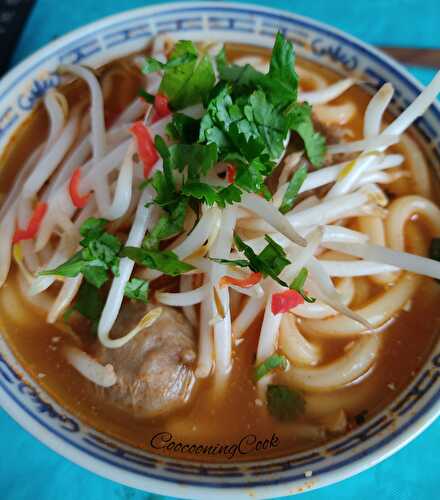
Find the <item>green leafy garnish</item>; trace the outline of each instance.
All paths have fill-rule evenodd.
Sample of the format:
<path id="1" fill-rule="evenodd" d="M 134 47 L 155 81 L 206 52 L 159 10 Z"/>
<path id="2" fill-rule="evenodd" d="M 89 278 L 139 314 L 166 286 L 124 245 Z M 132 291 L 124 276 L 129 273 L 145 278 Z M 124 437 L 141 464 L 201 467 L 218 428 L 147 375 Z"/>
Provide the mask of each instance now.
<path id="1" fill-rule="evenodd" d="M 144 238 L 142 246 L 148 250 L 158 250 L 160 242 L 170 238 L 178 234 L 182 231 L 188 205 L 188 199 L 183 197 L 179 199 L 176 205 L 171 212 L 163 214 L 157 223 L 147 236 Z"/>
<path id="2" fill-rule="evenodd" d="M 308 272 L 307 268 L 303 267 L 298 273 L 294 280 L 292 282 L 289 288 L 296 291 L 301 294 L 305 301 L 309 303 L 315 303 L 316 299 L 307 295 L 304 291 L 304 285 L 308 276 Z"/>
<path id="3" fill-rule="evenodd" d="M 284 385 L 268 385 L 266 394 L 267 400 L 267 404 L 270 414 L 279 420 L 284 421 L 291 421 L 295 419 L 299 416 L 304 413 L 305 407 L 305 401 L 301 393 L 290 388 Z"/>
<path id="4" fill-rule="evenodd" d="M 229 64 L 226 58 L 226 54 L 224 48 L 222 49 L 216 57 L 216 63 L 220 79 L 224 81 L 234 83 L 234 86 L 239 87 L 251 87 L 256 86 L 259 80 L 263 77 L 262 73 L 256 70 L 249 63 L 244 66 L 241 66 L 233 64 Z"/>
<path id="5" fill-rule="evenodd" d="M 146 58 L 142 71 L 144 74 L 148 74 L 154 72 L 162 70 L 167 70 L 175 68 L 183 64 L 192 62 L 197 60 L 197 51 L 194 51 L 193 48 L 188 45 L 192 42 L 178 42 L 183 46 L 188 47 L 187 51 L 182 50 L 180 55 L 175 55 L 175 57 L 171 57 L 165 64 L 155 58 L 149 57 Z"/>
<path id="6" fill-rule="evenodd" d="M 307 103 L 300 104 L 295 103 L 286 111 L 289 128 L 294 131 L 300 136 L 304 143 L 305 150 L 310 161 L 315 167 L 319 167 L 323 164 L 326 150 L 325 139 L 322 135 L 314 130 L 312 119 L 312 107 Z"/>
<path id="7" fill-rule="evenodd" d="M 168 61 L 163 68 L 165 71 L 159 90 L 168 97 L 171 108 L 177 110 L 202 101 L 206 99 L 215 83 L 215 76 L 210 57 L 206 55 L 199 57 L 197 49 L 191 41 L 182 40 L 177 42 L 170 56 Z M 152 67 L 157 68 L 157 62 L 154 62 Z M 151 69 L 151 64 L 147 69 Z"/>
<path id="8" fill-rule="evenodd" d="M 119 273 L 119 253 L 122 245 L 119 239 L 115 236 L 105 231 L 105 227 L 109 221 L 103 219 L 99 219 L 91 217 L 86 220 L 82 225 L 80 229 L 80 233 L 83 238 L 79 244 L 84 248 L 79 251 L 71 258 L 59 266 L 53 269 L 44 271 L 39 273 L 41 275 L 54 275 L 70 277 L 76 277 L 81 273 L 87 282 L 99 289 L 109 278 L 109 270 L 117 277 Z"/>
<path id="9" fill-rule="evenodd" d="M 147 103 L 153 104 L 155 100 L 155 96 L 149 93 L 143 89 L 141 89 L 138 91 L 138 95 L 144 99 Z"/>
<path id="10" fill-rule="evenodd" d="M 287 359 L 282 355 L 277 354 L 273 354 L 255 368 L 254 377 L 255 381 L 258 381 L 268 374 L 271 371 L 279 367 L 285 369 L 288 364 Z"/>
<path id="11" fill-rule="evenodd" d="M 302 165 L 294 174 L 291 179 L 289 183 L 286 191 L 283 197 L 282 202 L 279 209 L 281 213 L 285 214 L 291 210 L 298 195 L 299 191 L 301 187 L 304 182 L 307 175 L 307 165 Z"/>
<path id="12" fill-rule="evenodd" d="M 121 253 L 122 256 L 127 257 L 134 261 L 138 264 L 153 269 L 158 270 L 169 276 L 178 276 L 195 268 L 191 265 L 179 260 L 178 256 L 173 251 L 165 251 L 149 250 L 142 248 L 132 247 L 128 246 L 123 249 Z"/>
<path id="13" fill-rule="evenodd" d="M 105 303 L 98 289 L 86 281 L 84 281 L 80 287 L 74 304 L 71 310 L 77 311 L 91 322 L 93 332 L 96 333 L 100 317 Z"/>
<path id="14" fill-rule="evenodd" d="M 278 31 L 272 53 L 269 72 L 261 79 L 260 83 L 269 95 L 270 99 L 275 106 L 279 105 L 284 106 L 289 104 L 297 100 L 298 81 L 298 77 L 295 71 L 295 56 L 292 44 Z"/>
<path id="15" fill-rule="evenodd" d="M 286 257 L 286 254 L 283 248 L 267 235 L 264 237 L 268 244 L 259 255 L 255 254 L 251 247 L 245 244 L 238 235 L 235 235 L 234 239 L 237 249 L 245 254 L 249 262 L 249 268 L 254 272 L 261 272 L 265 277 L 269 276 L 283 286 L 287 287 L 287 285 L 284 281 L 280 280 L 278 276 L 285 267 L 291 263 Z"/>
<path id="16" fill-rule="evenodd" d="M 137 278 L 133 278 L 127 282 L 125 286 L 124 292 L 125 296 L 133 300 L 136 300 L 141 302 L 148 303 L 149 286 L 149 282 L 145 280 Z"/>
<path id="17" fill-rule="evenodd" d="M 197 142 L 199 136 L 200 126 L 200 120 L 193 118 L 182 113 L 174 113 L 171 122 L 167 125 L 166 130 L 169 136 L 175 140 L 185 144 L 189 144 Z"/>

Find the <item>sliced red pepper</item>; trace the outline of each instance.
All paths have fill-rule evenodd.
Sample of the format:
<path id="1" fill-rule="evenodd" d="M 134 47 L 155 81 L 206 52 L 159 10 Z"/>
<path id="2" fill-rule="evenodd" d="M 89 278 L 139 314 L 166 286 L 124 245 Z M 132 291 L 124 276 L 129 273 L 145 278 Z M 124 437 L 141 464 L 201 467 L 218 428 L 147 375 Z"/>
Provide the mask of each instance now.
<path id="1" fill-rule="evenodd" d="M 72 202 L 76 208 L 81 208 L 85 207 L 90 197 L 90 193 L 84 195 L 80 195 L 78 191 L 81 174 L 81 169 L 77 168 L 73 173 L 70 180 L 69 185 L 69 191 Z"/>
<path id="2" fill-rule="evenodd" d="M 227 167 L 227 176 L 226 176 L 228 184 L 232 184 L 235 182 L 236 174 L 236 169 L 234 165 L 230 164 L 228 164 Z"/>
<path id="3" fill-rule="evenodd" d="M 304 303 L 304 300 L 300 293 L 294 290 L 288 290 L 272 294 L 271 310 L 274 315 L 287 312 L 293 308 L 299 305 Z"/>
<path id="4" fill-rule="evenodd" d="M 47 203 L 43 202 L 39 202 L 35 207 L 32 215 L 29 221 L 27 228 L 23 230 L 24 229 L 17 228 L 14 234 L 13 239 L 13 244 L 17 243 L 23 240 L 33 239 L 36 235 L 38 231 L 42 221 L 46 213 L 48 207 Z"/>
<path id="5" fill-rule="evenodd" d="M 154 108 L 155 112 L 152 118 L 152 124 L 159 120 L 171 114 L 168 98 L 163 94 L 158 93 L 155 97 L 154 104 Z"/>
<path id="6" fill-rule="evenodd" d="M 159 157 L 148 129 L 142 121 L 138 121 L 133 123 L 130 129 L 131 133 L 135 136 L 137 143 L 137 148 L 140 158 L 143 163 L 144 167 L 144 177 L 147 178 L 156 162 L 158 161 Z"/>
<path id="7" fill-rule="evenodd" d="M 219 282 L 220 286 L 234 285 L 243 288 L 249 288 L 259 283 L 263 275 L 259 272 L 252 272 L 248 277 L 240 279 L 241 278 L 237 278 L 230 276 L 223 276 Z"/>

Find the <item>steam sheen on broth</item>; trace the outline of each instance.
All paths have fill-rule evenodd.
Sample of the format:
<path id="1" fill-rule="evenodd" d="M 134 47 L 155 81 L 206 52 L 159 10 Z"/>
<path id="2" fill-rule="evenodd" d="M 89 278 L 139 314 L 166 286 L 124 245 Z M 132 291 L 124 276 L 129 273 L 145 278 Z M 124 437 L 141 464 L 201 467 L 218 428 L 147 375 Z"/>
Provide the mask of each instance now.
<path id="1" fill-rule="evenodd" d="M 48 269 L 60 235 L 73 229 L 70 214 L 67 221 L 58 219 L 36 259 L 33 255 L 35 240 L 23 240 L 18 262 L 28 270 L 23 273 L 14 262 L 0 291 L 0 329 L 20 363 L 58 403 L 98 430 L 133 445 L 158 453 L 171 454 L 157 435 L 170 432 L 176 442 L 204 444 L 236 443 L 249 434 L 269 441 L 274 433 L 278 438 L 277 446 L 263 452 L 249 448 L 249 454 L 233 456 L 234 460 L 278 456 L 309 448 L 347 432 L 381 410 L 414 378 L 438 337 L 440 287 L 433 278 L 440 269 L 424 260 L 399 263 L 373 258 L 367 243 L 389 247 L 393 250 L 427 257 L 432 238 L 440 237 L 437 179 L 432 178 L 418 141 L 412 131 L 394 130 L 385 139 L 400 136 L 389 144 L 380 142 L 380 133 L 394 118 L 384 112 L 393 90 L 382 89 L 374 109 L 370 108 L 371 96 L 348 80 L 333 88 L 341 77 L 327 69 L 302 59 L 296 62 L 300 81 L 300 99 L 305 97 L 312 102 L 316 129 L 325 132 L 329 146 L 325 166 L 316 171 L 307 160 L 311 189 L 303 191 L 286 215 L 299 214 L 292 224 L 315 250 L 306 258 L 302 246 L 293 243 L 292 255 L 302 264 L 294 274 L 308 267 L 307 293 L 319 299 L 313 303 L 304 302 L 288 312 L 270 313 L 270 295 L 279 292 L 270 277 L 254 286 L 263 289 L 249 297 L 230 287 L 219 288 L 220 302 L 230 304 L 231 339 L 211 334 L 212 317 L 200 311 L 200 302 L 185 306 L 183 319 L 194 334 L 194 342 L 172 351 L 181 365 L 190 367 L 188 399 L 171 411 L 142 417 L 111 400 L 108 389 L 98 387 L 66 361 L 66 348 L 75 347 L 99 360 L 102 366 L 110 364 L 118 380 L 117 349 L 104 348 L 114 357 L 101 356 L 97 347 L 102 331 L 91 333 L 89 324 L 74 313 L 68 324 L 62 319 L 70 301 L 53 310 L 61 291 L 75 278 L 54 279 L 45 291 L 30 296 L 27 272 L 34 281 L 39 270 Z M 49 118 L 42 102 L 12 140 L 1 158 L 0 187 L 3 200 L 32 153 L 46 143 L 59 118 L 65 131 L 76 111 L 78 118 L 76 136 L 67 150 L 71 153 L 97 124 L 89 121 L 90 91 L 82 79 L 76 79 L 57 90 L 69 116 L 56 118 L 56 104 Z M 107 150 L 98 160 L 130 138 L 129 127 L 132 122 L 148 117 L 149 105 L 137 96 L 140 87 L 154 94 L 159 83 L 156 74 L 144 76 L 139 69 L 140 54 L 111 63 L 97 72 L 103 96 L 107 131 L 113 125 L 113 137 L 107 137 Z M 174 279 L 136 265 L 134 275 L 150 282 L 150 308 L 165 307 L 170 298 L 160 293 L 187 292 L 209 284 L 209 272 L 190 273 Z M 306 405 L 292 421 L 279 421 L 266 409 L 267 384 L 290 387 L 301 395 Z M 234 215 L 236 232 L 259 253 L 263 236 L 268 232 L 281 243 L 287 238 L 267 225 L 269 220 L 251 212 L 251 202 Z M 306 158 L 297 137 L 293 137 L 279 166 L 268 180 L 275 204 L 283 199 L 283 186 Z M 228 59 L 242 65 L 249 62 L 262 71 L 271 53 L 254 47 L 226 44 Z M 333 198 L 348 206 L 338 216 L 301 225 L 301 217 L 315 217 L 310 210 L 319 203 L 329 203 Z M 263 362 L 276 351 L 290 362 L 285 370 L 275 369 L 256 383 L 254 376 L 255 365 Z M 349 190 L 337 192 L 343 180 L 352 174 L 361 151 L 377 157 Z M 110 222 L 109 230 L 125 241 L 137 206 L 133 206 Z M 231 369 L 220 376 L 221 363 L 219 342 L 231 343 Z M 363 324 L 333 309 L 346 305 L 374 326 L 373 334 Z M 374 146 L 340 152 L 334 145 L 354 143 L 369 138 Z M 181 259 L 199 268 L 206 253 L 195 252 Z M 36 193 L 49 199 L 56 170 Z M 336 302 L 322 283 L 330 276 L 342 302 Z M 17 227 L 25 227 L 31 210 L 14 213 Z M 156 41 L 152 52 L 157 56 L 171 50 L 164 41 Z M 97 153 L 93 146 L 77 157 L 81 166 Z M 343 235 L 332 239 L 330 226 L 354 231 Z M 94 200 L 88 202 L 89 216 L 101 217 Z M 224 259 L 243 258 L 242 254 L 228 248 Z M 367 200 L 357 204 L 342 196 L 365 196 Z M 237 269 L 234 274 L 239 280 L 248 275 L 249 269 Z M 210 335 L 211 348 L 199 340 L 204 331 Z M 327 174 L 325 169 L 343 163 L 336 174 Z M 424 276 L 408 273 L 408 266 L 416 266 Z M 221 227 L 227 225 L 226 209 L 221 209 Z M 327 204 L 320 211 L 325 214 L 338 209 Z M 133 187 L 139 184 L 143 177 L 133 173 Z M 5 204 L 1 209 L 2 225 L 8 214 Z M 202 459 L 222 461 L 225 457 L 212 455 Z M 176 248 L 185 238 L 167 241 Z M 200 360 L 207 348 L 210 364 Z M 142 171 L 139 158 L 134 157 L 135 169 Z M 141 337 L 136 337 L 120 349 L 126 349 Z M 110 182 L 118 181 L 114 170 L 109 176 Z M 220 274 L 231 275 L 230 265 Z M 318 225 L 324 233 L 312 232 Z M 329 177 L 324 183 L 316 175 Z M 141 314 L 127 330 L 136 326 Z M 127 160 L 124 152 L 118 165 Z M 59 263 L 72 256 L 75 248 Z M 189 214 L 187 224 L 195 224 Z M 230 331 L 225 325 L 222 336 Z M 388 162 L 388 168 L 376 166 Z M 60 184 L 69 180 L 60 176 Z M 50 154 L 50 146 L 42 154 Z"/>

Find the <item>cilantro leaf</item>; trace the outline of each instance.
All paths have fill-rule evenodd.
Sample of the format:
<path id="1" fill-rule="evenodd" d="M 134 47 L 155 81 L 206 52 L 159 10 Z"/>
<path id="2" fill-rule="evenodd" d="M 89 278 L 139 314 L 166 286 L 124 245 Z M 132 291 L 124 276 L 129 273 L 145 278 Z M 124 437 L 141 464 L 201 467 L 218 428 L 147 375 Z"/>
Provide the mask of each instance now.
<path id="1" fill-rule="evenodd" d="M 81 285 L 78 292 L 72 309 L 77 311 L 83 316 L 91 321 L 92 325 L 92 330 L 96 333 L 99 320 L 105 303 L 98 289 L 86 281 L 84 281 Z"/>
<path id="2" fill-rule="evenodd" d="M 135 261 L 136 263 L 149 268 L 158 270 L 167 275 L 173 276 L 177 276 L 183 273 L 194 269 L 194 267 L 184 262 L 180 261 L 177 255 L 171 251 L 165 251 L 147 250 L 143 248 L 132 247 L 128 246 L 123 249 L 121 255 Z"/>
<path id="3" fill-rule="evenodd" d="M 224 208 L 228 204 L 232 204 L 236 202 L 240 202 L 241 200 L 242 193 L 238 187 L 233 184 L 222 188 L 217 191 L 218 197 L 217 203 L 220 207 Z"/>
<path id="4" fill-rule="evenodd" d="M 77 276 L 82 273 L 86 281 L 99 289 L 109 278 L 109 270 L 117 277 L 119 274 L 119 253 L 122 245 L 119 239 L 115 236 L 105 231 L 105 227 L 108 221 L 104 219 L 99 219 L 91 217 L 84 221 L 80 228 L 80 233 L 83 237 L 79 244 L 84 248 L 77 252 L 73 257 L 54 269 L 44 271 L 39 273 L 41 275 L 56 275 L 60 276 L 73 277 Z"/>
<path id="5" fill-rule="evenodd" d="M 243 252 L 248 260 L 250 269 L 255 272 L 260 272 L 265 276 L 269 276 L 281 285 L 287 287 L 288 285 L 278 277 L 279 273 L 291 262 L 286 258 L 286 254 L 281 246 L 277 244 L 274 240 L 267 235 L 265 237 L 268 244 L 259 255 L 255 254 L 251 247 L 245 244 L 238 235 L 235 235 L 234 239 L 237 249 Z"/>
<path id="6" fill-rule="evenodd" d="M 199 134 L 200 126 L 200 120 L 195 119 L 182 113 L 174 113 L 172 119 L 172 121 L 167 125 L 166 130 L 169 135 L 175 140 L 187 144 L 197 142 Z"/>
<path id="7" fill-rule="evenodd" d="M 279 210 L 282 214 L 289 212 L 292 208 L 301 187 L 304 182 L 307 175 L 307 165 L 302 165 L 294 174 L 291 179 L 282 200 Z"/>
<path id="8" fill-rule="evenodd" d="M 305 401 L 301 393 L 290 388 L 284 385 L 268 385 L 266 394 L 268 409 L 271 415 L 282 421 L 289 421 L 293 420 L 303 413 L 305 409 Z"/>
<path id="9" fill-rule="evenodd" d="M 273 354 L 267 358 L 264 362 L 260 363 L 255 369 L 254 373 L 254 377 L 255 381 L 259 381 L 271 371 L 279 367 L 285 368 L 288 363 L 286 357 L 282 355 L 277 354 Z"/>
<path id="10" fill-rule="evenodd" d="M 296 101 L 297 97 L 298 83 L 298 77 L 295 71 L 295 57 L 292 43 L 285 38 L 279 31 L 278 31 L 272 53 L 269 72 L 260 81 L 261 85 L 267 93 L 272 103 L 276 106 L 285 106 Z"/>
<path id="11" fill-rule="evenodd" d="M 141 302 L 148 303 L 149 286 L 149 282 L 145 280 L 134 277 L 126 283 L 124 291 L 125 296 L 133 300 L 137 300 Z"/>
<path id="12" fill-rule="evenodd" d="M 234 64 L 229 64 L 226 57 L 226 53 L 224 48 L 216 55 L 216 64 L 220 79 L 234 84 L 239 87 L 245 86 L 246 87 L 254 87 L 263 76 L 263 74 L 256 70 L 252 65 L 248 64 L 241 66 Z"/>
<path id="13" fill-rule="evenodd" d="M 323 165 L 326 149 L 325 138 L 319 133 L 314 130 L 311 111 L 312 107 L 307 103 L 300 104 L 296 102 L 287 109 L 286 114 L 289 128 L 294 131 L 300 136 L 304 143 L 305 150 L 310 161 L 315 167 L 319 167 Z"/>
<path id="14" fill-rule="evenodd" d="M 80 274 L 83 266 L 84 261 L 82 255 L 82 251 L 79 251 L 72 257 L 62 264 L 50 270 L 42 271 L 38 274 L 42 276 L 49 275 L 56 275 L 68 277 L 75 277 Z"/>
<path id="15" fill-rule="evenodd" d="M 244 259 L 227 259 L 215 258 L 209 257 L 209 260 L 222 264 L 236 266 L 246 268 L 244 267 L 249 267 L 249 261 Z"/>
<path id="16" fill-rule="evenodd" d="M 198 51 L 192 42 L 185 40 L 177 42 L 170 56 L 159 90 L 167 95 L 171 107 L 177 110 L 204 100 L 207 97 L 215 83 L 215 76 L 210 57 L 206 55 L 198 59 Z M 182 64 L 182 58 L 186 59 Z M 179 64 L 175 64 L 177 60 Z"/>
<path id="17" fill-rule="evenodd" d="M 152 57 L 146 57 L 142 72 L 146 74 L 163 70 L 167 70 L 175 68 L 180 65 L 194 61 L 197 59 L 197 52 L 194 53 L 191 49 L 186 52 L 182 52 L 182 56 L 177 56 L 164 63 Z"/>
<path id="18" fill-rule="evenodd" d="M 187 196 L 193 197 L 201 201 L 210 206 L 219 201 L 219 197 L 216 190 L 213 187 L 206 183 L 198 181 L 189 181 L 183 185 L 182 189 L 182 193 Z"/>
<path id="19" fill-rule="evenodd" d="M 189 200 L 184 197 L 180 198 L 175 207 L 170 213 L 166 213 L 160 217 L 158 221 L 154 227 L 144 239 L 142 245 L 146 250 L 158 250 L 160 242 L 178 234 L 182 231 Z"/>
<path id="20" fill-rule="evenodd" d="M 155 100 L 155 96 L 149 93 L 143 89 L 141 89 L 138 91 L 138 95 L 144 99 L 147 103 L 153 104 Z"/>
<path id="21" fill-rule="evenodd" d="M 306 267 L 302 267 L 295 278 L 292 282 L 289 288 L 296 291 L 301 294 L 305 301 L 313 304 L 316 300 L 315 298 L 307 296 L 304 290 L 304 285 L 306 280 L 308 276 L 308 271 Z"/>

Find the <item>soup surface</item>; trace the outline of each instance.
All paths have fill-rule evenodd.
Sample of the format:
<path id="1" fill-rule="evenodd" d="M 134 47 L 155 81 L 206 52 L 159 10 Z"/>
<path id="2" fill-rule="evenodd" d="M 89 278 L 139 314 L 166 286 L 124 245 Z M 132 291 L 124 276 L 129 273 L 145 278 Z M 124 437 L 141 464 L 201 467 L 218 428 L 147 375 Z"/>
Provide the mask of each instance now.
<path id="1" fill-rule="evenodd" d="M 183 444 L 212 445 L 214 451 L 205 458 L 212 461 L 264 459 L 306 449 L 334 438 L 369 419 L 388 404 L 416 375 L 439 336 L 439 312 L 440 287 L 433 279 L 422 277 L 418 290 L 400 311 L 380 327 L 381 347 L 373 364 L 362 376 L 341 388 L 328 391 L 304 391 L 305 411 L 292 422 L 281 422 L 269 414 L 252 376 L 263 313 L 249 327 L 238 344 L 233 346 L 233 360 L 232 373 L 221 395 L 216 391 L 212 377 L 200 380 L 189 403 L 171 415 L 149 419 L 140 419 L 114 406 L 98 395 L 92 383 L 65 361 L 63 346 L 72 344 L 72 337 L 61 318 L 54 324 L 47 324 L 44 311 L 30 302 L 21 294 L 19 273 L 14 265 L 5 285 L 0 290 L 0 329 L 17 358 L 36 381 L 60 404 L 84 422 L 109 435 L 137 447 L 157 453 L 197 460 L 198 456 L 189 451 L 182 453 Z M 0 168 L 0 197 L 6 196 L 18 172 L 28 156 L 48 135 L 48 118 L 41 104 L 18 133 L 2 156 Z M 106 116 L 109 123 L 135 98 L 142 83 L 142 74 L 130 58 L 112 63 L 100 71 L 101 83 L 106 80 L 105 103 Z M 359 86 L 352 86 L 328 105 L 317 105 L 316 116 L 324 124 L 329 106 L 332 113 L 354 107 L 354 111 L 343 124 L 329 121 L 325 127 L 348 141 L 360 140 L 363 135 L 363 119 L 370 97 Z M 295 320 L 299 329 L 321 354 L 320 364 L 325 365 L 340 359 L 351 346 L 355 336 L 313 336 L 313 320 L 299 317 Z M 393 285 L 379 283 L 366 276 L 348 278 L 355 290 L 350 307 L 359 310 L 378 298 Z M 433 234 L 430 225 L 416 215 L 403 227 L 407 251 L 426 254 Z M 298 60 L 302 91 L 314 90 L 318 81 L 330 86 L 341 78 L 329 70 L 304 60 Z M 411 170 L 407 160 L 396 169 L 407 173 L 382 187 L 390 200 L 416 193 L 410 174 Z M 71 107 L 80 102 L 88 103 L 88 93 L 85 85 L 77 81 L 61 88 Z M 230 60 L 251 56 L 268 59 L 270 52 L 250 47 L 228 44 L 226 48 Z M 97 338 L 87 329 L 75 329 L 85 351 L 93 353 Z M 348 227 L 363 232 L 361 217 L 351 217 L 342 222 Z M 233 318 L 244 305 L 245 297 L 236 300 Z M 407 149 L 396 144 L 391 150 L 407 157 Z M 339 260 L 341 255 L 330 251 L 322 259 Z M 54 297 L 62 284 L 57 282 L 47 292 Z M 223 446 L 242 442 L 239 451 Z M 275 380 L 283 380 L 283 373 L 275 373 Z M 437 180 L 432 179 L 435 193 L 438 189 Z M 338 285 L 345 279 L 336 277 L 334 281 Z"/>

